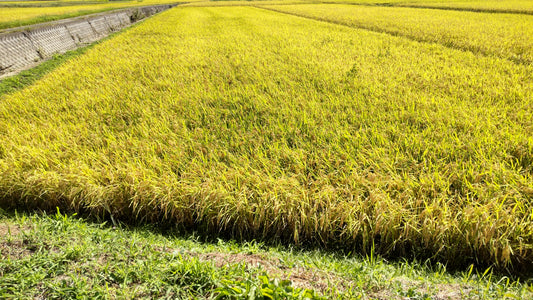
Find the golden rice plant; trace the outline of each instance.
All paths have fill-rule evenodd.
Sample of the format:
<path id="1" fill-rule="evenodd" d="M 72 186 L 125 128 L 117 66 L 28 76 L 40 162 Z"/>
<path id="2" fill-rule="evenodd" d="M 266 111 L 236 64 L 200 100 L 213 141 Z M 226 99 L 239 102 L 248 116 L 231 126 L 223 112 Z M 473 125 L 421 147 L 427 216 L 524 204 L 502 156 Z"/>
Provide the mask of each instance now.
<path id="1" fill-rule="evenodd" d="M 368 6 L 335 4 L 308 4 L 306 5 L 268 5 L 263 7 L 273 10 L 315 19 L 406 37 L 417 41 L 437 43 L 450 47 L 505 58 L 520 63 L 533 64 L 533 16 L 517 14 L 491 14 L 448 10 L 395 7 Z"/>
<path id="2" fill-rule="evenodd" d="M 411 255 L 430 257 L 453 264 L 473 263 L 526 269 L 533 261 L 533 67 L 433 44 L 247 7 L 221 7 L 213 8 L 174 8 L 92 48 L 22 91 L 0 98 L 0 203 L 5 206 L 52 208 L 59 207 L 126 220 L 170 223 L 180 227 L 237 238 L 253 238 L 360 251 L 374 250 L 386 256 Z"/>

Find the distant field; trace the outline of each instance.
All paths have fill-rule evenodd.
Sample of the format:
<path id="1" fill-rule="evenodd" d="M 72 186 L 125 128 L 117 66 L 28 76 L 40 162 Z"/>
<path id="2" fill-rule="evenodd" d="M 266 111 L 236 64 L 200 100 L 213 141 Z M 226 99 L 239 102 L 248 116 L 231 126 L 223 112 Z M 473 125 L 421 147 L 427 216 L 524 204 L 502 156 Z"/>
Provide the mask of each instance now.
<path id="1" fill-rule="evenodd" d="M 307 5 L 270 5 L 265 7 L 274 10 L 335 23 L 408 37 L 418 41 L 424 41 L 437 43 L 452 47 L 500 57 L 527 64 L 533 63 L 533 15 L 497 14 L 489 15 L 481 13 L 456 11 L 444 11 L 436 9 L 425 9 L 390 7 L 325 4 L 309 4 Z"/>
<path id="2" fill-rule="evenodd" d="M 391 6 L 398 7 L 404 6 L 407 7 L 436 8 L 454 10 L 461 10 L 487 12 L 506 12 L 526 14 L 533 14 L 533 2 L 529 0 L 447 0 L 394 0 L 321 0 L 312 2 L 317 3 L 337 3 L 363 5 Z"/>
<path id="3" fill-rule="evenodd" d="M 376 7 L 388 6 L 393 7 L 412 7 L 454 10 L 488 11 L 527 14 L 533 14 L 533 1 L 523 0 L 486 1 L 482 0 L 460 1 L 452 1 L 436 0 L 432 1 L 420 0 L 411 1 L 393 0 L 274 0 L 252 1 L 245 0 L 229 1 L 214 1 L 192 0 L 188 1 L 170 0 L 127 0 L 119 1 L 97 0 L 78 0 L 28 1 L 0 1 L 0 29 L 27 25 L 72 17 L 126 7 L 183 2 L 187 2 L 186 6 L 241 6 L 307 4 L 329 3 L 354 4 L 361 8 L 357 12 L 365 14 L 364 10 L 372 10 L 369 6 Z M 381 17 L 387 17 L 387 10 L 383 10 Z M 528 23 L 522 26 L 529 26 Z M 495 24 L 498 26 L 503 24 Z"/>
<path id="4" fill-rule="evenodd" d="M 511 12 L 516 13 L 520 13 L 533 14 L 533 1 L 527 0 L 474 0 L 466 1 L 462 0 L 456 1 L 446 1 L 438 0 L 436 1 L 406 1 L 398 4 L 398 6 L 408 6 L 449 9 L 457 9 L 477 11 Z"/>
<path id="5" fill-rule="evenodd" d="M 215 0 L 213 1 L 200 1 L 188 3 L 181 5 L 187 7 L 208 7 L 231 6 L 252 6 L 275 5 L 286 5 L 301 4 L 320 3 L 312 0 L 263 0 L 253 1 L 243 0 L 225 1 L 221 1 Z"/>
<path id="6" fill-rule="evenodd" d="M 328 4 L 347 4 L 365 6 L 398 7 L 407 7 L 430 8 L 445 10 L 475 11 L 482 12 L 506 13 L 529 14 L 533 14 L 533 1 L 527 0 L 444 0 L 406 0 L 316 0 L 268 0 L 250 1 L 246 0 L 224 1 L 218 1 L 199 1 L 192 4 L 204 6 L 209 5 L 213 6 L 236 5 L 236 4 L 247 5 L 265 4 L 271 2 L 278 2 L 275 4 L 293 4 L 298 3 L 317 4 L 321 3 Z"/>
<path id="7" fill-rule="evenodd" d="M 6 8 L 4 7 L 0 8 L 0 29 L 20 26 L 44 22 L 56 20 L 83 15 L 93 13 L 101 12 L 124 7 L 123 5 L 111 4 L 96 4 L 71 6 L 49 7 L 18 7 Z"/>
<path id="8" fill-rule="evenodd" d="M 116 9 L 137 6 L 144 6 L 162 4 L 175 3 L 180 1 L 164 0 L 144 0 L 142 1 L 80 1 L 76 2 L 56 1 L 36 1 L 28 2 L 24 1 L 18 2 L 0 2 L 0 29 L 15 27 L 57 20 Z"/>
<path id="9" fill-rule="evenodd" d="M 390 256 L 432 257 L 456 266 L 470 263 L 525 268 L 533 263 L 533 67 L 503 59 L 369 31 L 248 7 L 220 7 L 216 8 L 177 8 L 163 13 L 91 49 L 24 90 L 0 98 L 0 201 L 3 205 L 49 208 L 58 206 L 126 220 L 164 221 L 203 232 L 238 238 L 270 239 L 358 251 L 374 251 Z"/>
<path id="10" fill-rule="evenodd" d="M 107 0 L 90 0 L 68 1 L 64 1 L 58 0 L 60 1 L 0 1 L 0 6 L 3 7 L 15 6 L 24 7 L 36 6 L 40 7 L 55 6 L 62 6 L 90 4 L 99 4 L 111 2 Z M 121 0 L 119 1 L 110 1 L 115 3 L 125 2 L 129 2 L 132 0 Z"/>

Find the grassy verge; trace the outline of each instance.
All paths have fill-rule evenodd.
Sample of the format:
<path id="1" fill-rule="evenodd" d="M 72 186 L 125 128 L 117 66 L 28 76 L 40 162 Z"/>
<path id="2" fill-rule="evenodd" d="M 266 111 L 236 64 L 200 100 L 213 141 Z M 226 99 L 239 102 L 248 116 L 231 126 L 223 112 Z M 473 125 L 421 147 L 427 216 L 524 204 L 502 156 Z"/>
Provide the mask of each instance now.
<path id="1" fill-rule="evenodd" d="M 95 223 L 58 213 L 50 215 L 42 214 L 11 213 L 0 211 L 0 298 L 112 298 L 131 299 L 135 298 L 228 299 L 267 299 L 267 295 L 288 299 L 403 299 L 481 299 L 528 298 L 533 296 L 533 290 L 530 284 L 495 275 L 490 271 L 477 273 L 471 269 L 450 275 L 442 265 L 434 267 L 416 263 L 390 263 L 375 255 L 366 257 L 342 256 L 321 251 L 299 251 L 252 242 L 240 244 L 229 241 L 206 241 L 194 235 L 183 236 L 171 231 L 162 232 L 152 227 L 128 227 L 118 224 Z"/>

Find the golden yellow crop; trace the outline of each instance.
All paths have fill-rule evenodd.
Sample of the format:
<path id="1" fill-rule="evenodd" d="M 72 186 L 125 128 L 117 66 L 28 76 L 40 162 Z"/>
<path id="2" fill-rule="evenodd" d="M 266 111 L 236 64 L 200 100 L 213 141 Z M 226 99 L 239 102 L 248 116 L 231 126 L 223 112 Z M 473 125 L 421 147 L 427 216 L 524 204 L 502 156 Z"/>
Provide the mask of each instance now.
<path id="1" fill-rule="evenodd" d="M 420 0 L 422 1 L 406 1 L 408 2 L 401 1 L 395 5 L 402 6 L 435 8 L 452 9 L 457 9 L 477 11 L 484 11 L 507 12 L 533 14 L 533 1 L 527 0 L 471 0 L 467 1 L 463 0 L 444 0 L 426 1 Z"/>
<path id="2" fill-rule="evenodd" d="M 0 8 L 0 23 L 24 20 L 32 19 L 37 17 L 68 14 L 71 13 L 76 13 L 82 11 L 100 11 L 108 9 L 123 7 L 124 5 L 112 3 L 107 3 L 103 4 L 80 5 L 72 6 L 48 7 L 20 7 Z"/>
<path id="3" fill-rule="evenodd" d="M 231 6 L 249 6 L 272 5 L 279 5 L 298 4 L 302 4 L 317 3 L 317 1 L 311 0 L 259 0 L 255 1 L 251 0 L 243 0 L 225 1 L 221 1 L 217 0 L 215 1 L 197 1 L 183 4 L 180 6 L 191 7 L 208 7 Z"/>
<path id="4" fill-rule="evenodd" d="M 510 59 L 517 62 L 529 64 L 533 63 L 533 16 L 512 14 L 496 14 L 488 15 L 484 13 L 430 9 L 406 8 L 327 4 L 309 5 L 284 5 L 264 6 L 267 8 L 292 14 L 380 32 L 403 36 L 419 41 L 433 42 L 456 48 Z"/>
<path id="5" fill-rule="evenodd" d="M 448 10 L 476 11 L 483 12 L 504 12 L 526 14 L 533 14 L 533 2 L 529 0 L 410 0 L 341 0 L 321 0 L 317 1 L 309 0 L 310 3 L 326 3 L 349 4 L 373 6 L 377 5 L 385 7 L 391 6 L 398 7 L 438 8 Z"/>
<path id="6" fill-rule="evenodd" d="M 173 8 L 93 48 L 24 90 L 0 99 L 0 203 L 4 205 L 49 208 L 61 207 L 115 218 L 170 222 L 179 227 L 242 238 L 268 239 L 368 251 L 373 247 L 381 254 L 432 257 L 454 264 L 474 263 L 522 266 L 533 263 L 533 67 L 435 44 L 422 43 L 399 37 L 296 17 L 257 8 L 225 7 L 219 8 Z"/>
<path id="7" fill-rule="evenodd" d="M 66 5 L 60 4 L 61 1 L 55 1 L 51 3 L 47 1 L 29 2 L 17 2 L 25 6 L 20 7 L 11 2 L 0 2 L 0 29 L 26 25 L 61 19 L 110 10 L 131 7 L 174 3 L 177 1 L 167 0 L 145 0 L 141 1 L 124 1 L 114 2 L 102 1 L 102 3 L 84 3 L 80 0 L 79 5 L 71 5 L 71 2 Z M 60 6 L 55 6 L 58 2 Z"/>

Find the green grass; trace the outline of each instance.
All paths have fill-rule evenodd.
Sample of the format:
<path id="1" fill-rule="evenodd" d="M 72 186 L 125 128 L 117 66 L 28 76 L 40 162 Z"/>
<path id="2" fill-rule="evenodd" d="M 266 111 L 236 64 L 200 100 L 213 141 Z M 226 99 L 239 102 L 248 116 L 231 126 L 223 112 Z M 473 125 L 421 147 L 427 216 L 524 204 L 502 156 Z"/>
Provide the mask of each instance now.
<path id="1" fill-rule="evenodd" d="M 258 299 L 269 299 L 265 295 L 275 295 L 282 299 L 321 299 L 384 299 L 430 299 L 439 297 L 449 299 L 526 299 L 532 296 L 533 289 L 530 284 L 499 276 L 490 271 L 484 272 L 468 271 L 450 274 L 442 265 L 432 267 L 424 264 L 403 262 L 391 263 L 378 256 L 343 256 L 322 251 L 297 251 L 280 246 L 269 246 L 254 242 L 240 244 L 230 241 L 210 241 L 193 234 L 185 235 L 170 231 L 163 232 L 157 227 L 129 227 L 119 224 L 93 223 L 86 220 L 57 213 L 51 215 L 0 212 L 0 297 L 22 299 L 39 298 L 82 298 L 101 299 L 114 298 L 127 299 L 152 298 L 177 299 L 251 299 L 252 294 Z"/>
<path id="2" fill-rule="evenodd" d="M 274 290 L 273 294 L 290 296 L 282 299 L 304 299 L 303 295 L 311 295 L 310 299 L 320 299 L 311 289 L 292 287 L 279 279 L 269 278 L 264 269 L 250 262 L 255 258 L 261 262 L 276 262 L 275 257 L 268 257 L 261 261 L 259 257 L 266 257 L 269 253 L 261 253 L 259 245 L 237 246 L 231 243 L 204 244 L 191 239 L 172 238 L 143 229 L 126 229 L 108 226 L 104 224 L 95 225 L 58 213 L 52 216 L 26 215 L 6 216 L 2 214 L 0 225 L 2 232 L 0 239 L 0 270 L 0 298 L 33 298 L 37 297 L 52 298 L 119 298 L 123 299 L 144 298 L 201 298 L 234 299 L 223 295 L 242 285 L 256 288 L 255 295 L 268 294 L 267 288 Z M 283 273 L 280 268 L 278 276 Z"/>
<path id="3" fill-rule="evenodd" d="M 449 267 L 488 266 L 511 271 L 528 270 L 533 260 L 533 245 L 531 205 L 533 186 L 532 67 L 432 44 L 414 42 L 406 39 L 257 9 L 256 8 L 179 8 L 163 13 L 69 61 L 28 88 L 0 98 L 0 204 L 15 207 L 61 208 L 138 222 L 161 222 L 209 234 L 244 239 L 274 240 L 370 254 L 371 250 L 387 257 L 417 257 L 447 263 Z"/>

